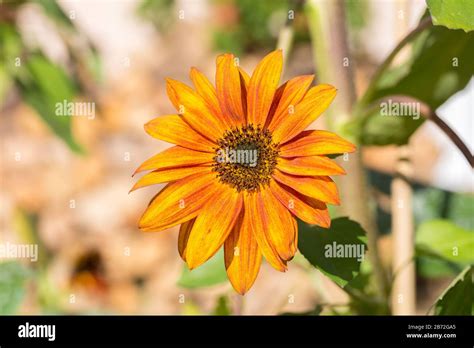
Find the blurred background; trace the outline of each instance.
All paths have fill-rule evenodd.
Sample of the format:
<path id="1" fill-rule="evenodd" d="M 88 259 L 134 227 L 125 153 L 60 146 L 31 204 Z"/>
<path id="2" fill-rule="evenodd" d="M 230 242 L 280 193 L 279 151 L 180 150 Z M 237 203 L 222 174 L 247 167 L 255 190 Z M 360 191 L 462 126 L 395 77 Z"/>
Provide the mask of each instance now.
<path id="1" fill-rule="evenodd" d="M 227 281 L 221 252 L 198 270 L 188 272 L 177 252 L 177 227 L 163 233 L 142 233 L 137 228 L 137 219 L 160 186 L 154 186 L 127 194 L 135 180 L 130 176 L 141 162 L 169 146 L 146 135 L 142 125 L 154 117 L 175 112 L 166 95 L 164 78 L 169 77 L 189 83 L 189 67 L 196 66 L 213 81 L 216 55 L 229 51 L 239 56 L 241 66 L 250 73 L 264 55 L 276 48 L 288 27 L 290 10 L 292 43 L 287 55 L 283 81 L 296 75 L 315 73 L 315 58 L 304 2 L 288 0 L 222 0 L 6 1 L 1 2 L 0 35 L 2 50 L 0 70 L 0 137 L 1 141 L 0 192 L 0 244 L 38 244 L 38 261 L 0 259 L 0 314 L 71 313 L 169 314 L 270 314 L 311 312 L 318 308 L 325 314 L 388 314 L 387 305 L 352 306 L 347 293 L 297 255 L 286 273 L 279 273 L 264 263 L 254 286 L 244 298 L 235 293 Z M 473 170 L 456 147 L 435 124 L 420 121 L 410 139 L 410 172 L 415 230 L 429 219 L 448 219 L 461 230 L 462 238 L 472 241 L 474 225 Z M 346 0 L 344 4 L 355 89 L 359 97 L 366 89 L 375 70 L 402 38 L 415 27 L 426 10 L 425 1 Z M 377 241 L 382 262 L 389 270 L 392 260 L 390 185 L 397 165 L 399 146 L 367 141 L 361 153 L 370 182 L 370 195 L 380 237 Z M 424 314 L 457 273 L 460 267 L 424 255 L 416 259 L 417 313 Z M 437 112 L 472 150 L 474 87 L 471 74 L 469 83 L 441 104 Z M 54 117 L 57 101 L 83 102 L 94 109 L 92 114 Z M 324 116 L 313 127 L 326 128 Z M 388 124 L 384 130 L 398 132 Z"/>

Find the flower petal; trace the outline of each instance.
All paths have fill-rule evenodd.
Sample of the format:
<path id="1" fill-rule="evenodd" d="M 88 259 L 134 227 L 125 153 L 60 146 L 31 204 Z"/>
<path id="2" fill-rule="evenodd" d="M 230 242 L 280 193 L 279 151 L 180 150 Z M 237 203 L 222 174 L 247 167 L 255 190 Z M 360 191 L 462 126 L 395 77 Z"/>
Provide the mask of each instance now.
<path id="1" fill-rule="evenodd" d="M 268 237 L 269 232 L 267 227 L 268 223 L 263 223 L 261 213 L 262 212 L 261 203 L 260 192 L 256 193 L 250 193 L 244 194 L 244 209 L 248 214 L 248 220 L 249 222 L 247 226 L 251 229 L 252 233 L 256 240 L 263 255 L 269 264 L 278 271 L 284 272 L 287 270 L 286 261 L 281 258 L 271 240 L 269 236 Z M 264 220 L 269 221 L 266 217 Z"/>
<path id="2" fill-rule="evenodd" d="M 185 122 L 182 116 L 176 115 L 164 115 L 156 118 L 146 123 L 144 127 L 146 132 L 154 138 L 178 145 L 197 151 L 214 152 L 213 147 L 215 144 L 191 128 L 191 126 Z"/>
<path id="3" fill-rule="evenodd" d="M 242 195 L 235 190 L 224 184 L 219 184 L 218 192 L 202 209 L 195 221 L 187 242 L 185 258 L 189 268 L 194 269 L 212 257 L 223 244 L 227 238 L 235 224 L 240 213 L 243 203 Z"/>
<path id="4" fill-rule="evenodd" d="M 182 223 L 191 219 L 198 215 L 201 209 L 214 195 L 217 191 L 219 185 L 215 177 L 215 173 L 210 173 L 204 174 L 198 173 L 169 184 L 155 196 L 139 221 L 139 228 L 144 231 L 161 231 Z"/>
<path id="5" fill-rule="evenodd" d="M 310 177 L 302 176 L 296 176 L 284 173 L 276 169 L 273 174 L 273 178 L 279 182 L 292 188 L 302 194 L 330 204 L 340 205 L 340 201 L 336 185 L 331 178 L 324 176 L 314 176 Z"/>
<path id="6" fill-rule="evenodd" d="M 178 103 L 178 109 L 183 118 L 191 127 L 210 140 L 213 141 L 221 137 L 226 130 L 224 123 L 218 119 L 213 110 L 202 98 L 199 94 L 181 82 L 168 78 L 167 80 L 167 90 L 169 90 L 168 94 L 174 97 L 175 101 L 170 97 L 173 103 Z"/>
<path id="7" fill-rule="evenodd" d="M 309 90 L 301 102 L 295 106 L 295 112 L 289 117 L 284 118 L 276 127 L 273 133 L 273 138 L 274 142 L 283 144 L 297 135 L 301 132 L 320 116 L 328 107 L 336 95 L 337 91 L 332 85 L 322 84 L 314 87 Z"/>
<path id="8" fill-rule="evenodd" d="M 291 79 L 277 89 L 272 104 L 267 121 L 268 129 L 272 131 L 281 123 L 284 118 L 288 117 L 292 117 L 295 106 L 302 100 L 306 93 L 314 78 L 314 75 L 303 75 Z"/>
<path id="9" fill-rule="evenodd" d="M 279 255 L 284 260 L 290 260 L 296 251 L 298 245 L 295 243 L 296 233 L 292 225 L 294 220 L 287 208 L 282 205 L 272 193 L 271 190 L 264 189 L 257 193 L 257 208 L 260 218 L 258 222 L 262 224 L 264 233 L 263 237 L 267 239 L 269 243 L 273 246 Z"/>
<path id="10" fill-rule="evenodd" d="M 252 223 L 249 216 L 244 207 L 244 211 L 242 211 L 237 222 L 232 231 L 226 240 L 224 245 L 225 257 L 225 264 L 229 280 L 234 288 L 239 294 L 244 295 L 252 286 L 258 274 L 261 263 L 262 255 L 257 242 L 253 235 L 251 227 Z"/>
<path id="11" fill-rule="evenodd" d="M 291 141 L 281 146 L 280 149 L 279 155 L 283 157 L 296 157 L 320 155 L 335 154 L 347 153 L 354 152 L 356 148 L 353 144 L 347 141 L 334 133 L 321 130 L 308 130 L 302 132 L 295 138 Z"/>
<path id="12" fill-rule="evenodd" d="M 251 77 L 249 83 L 247 99 L 247 123 L 257 125 L 265 126 L 266 120 L 272 104 L 273 98 L 279 82 L 282 69 L 283 61 L 282 50 L 276 50 L 264 57 L 260 63 L 258 64 Z"/>
<path id="13" fill-rule="evenodd" d="M 297 157 L 289 159 L 285 158 L 278 158 L 277 168 L 283 172 L 290 174 L 304 176 L 313 176 L 336 175 L 341 175 L 345 174 L 344 169 L 334 162 L 328 158 L 323 156 L 309 156 L 307 157 Z"/>
<path id="14" fill-rule="evenodd" d="M 217 97 L 215 88 L 206 76 L 196 68 L 192 66 L 190 73 L 190 77 L 194 85 L 197 92 L 208 105 L 212 108 L 216 115 L 220 115 L 221 111 Z"/>
<path id="15" fill-rule="evenodd" d="M 175 181 L 196 173 L 208 173 L 212 171 L 212 167 L 209 165 L 207 166 L 204 165 L 200 166 L 194 166 L 184 167 L 168 168 L 156 170 L 145 175 L 138 180 L 129 192 L 135 191 L 137 189 L 152 185 L 158 184 L 162 183 Z"/>
<path id="16" fill-rule="evenodd" d="M 244 105 L 246 102 L 246 98 L 242 96 L 242 90 L 245 90 L 245 86 L 242 86 L 241 76 L 237 65 L 235 64 L 234 55 L 230 54 L 224 54 L 217 57 L 216 80 L 216 85 L 217 95 L 222 112 L 222 116 L 226 119 L 226 123 L 230 126 L 238 126 L 244 124 L 246 111 Z"/>
<path id="17" fill-rule="evenodd" d="M 289 211 L 302 220 L 310 224 L 315 224 L 327 228 L 330 226 L 331 220 L 326 204 L 313 198 L 308 197 L 301 194 L 289 187 L 273 180 L 270 180 L 270 188 L 275 196 Z"/>
<path id="18" fill-rule="evenodd" d="M 191 231 L 195 221 L 195 218 L 181 224 L 179 232 L 178 241 L 178 251 L 181 257 L 184 261 L 186 261 L 185 257 L 187 244 L 189 237 Z"/>
<path id="19" fill-rule="evenodd" d="M 213 158 L 215 157 L 215 153 L 195 151 L 179 146 L 174 146 L 167 149 L 150 158 L 144 162 L 138 167 L 133 175 L 140 172 L 148 170 L 153 170 L 186 166 L 194 166 L 204 164 L 209 164 L 213 163 Z"/>

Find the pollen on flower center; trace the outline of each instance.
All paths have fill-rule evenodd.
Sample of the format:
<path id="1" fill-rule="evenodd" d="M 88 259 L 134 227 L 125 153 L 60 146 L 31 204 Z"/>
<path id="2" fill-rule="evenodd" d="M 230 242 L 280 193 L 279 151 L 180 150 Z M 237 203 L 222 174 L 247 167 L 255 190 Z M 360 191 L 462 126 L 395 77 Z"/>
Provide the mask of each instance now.
<path id="1" fill-rule="evenodd" d="M 239 191 L 245 190 L 250 191 L 258 191 L 262 185 L 268 184 L 272 173 L 277 163 L 278 149 L 278 144 L 273 143 L 272 136 L 268 130 L 256 127 L 251 124 L 237 128 L 229 129 L 218 142 L 218 146 L 216 150 L 215 162 L 213 168 L 221 182 L 225 183 L 235 188 Z"/>

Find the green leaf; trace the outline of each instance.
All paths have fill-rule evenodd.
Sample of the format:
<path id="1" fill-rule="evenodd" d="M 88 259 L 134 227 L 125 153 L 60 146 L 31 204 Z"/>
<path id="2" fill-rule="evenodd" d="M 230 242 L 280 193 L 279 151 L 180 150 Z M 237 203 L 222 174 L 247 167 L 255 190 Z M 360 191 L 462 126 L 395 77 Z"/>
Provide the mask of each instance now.
<path id="1" fill-rule="evenodd" d="M 464 265 L 474 263 L 474 231 L 469 231 L 457 226 L 448 220 L 437 219 L 425 222 L 418 227 L 415 240 L 418 255 L 419 254 L 425 252 L 431 253 L 452 262 Z"/>
<path id="2" fill-rule="evenodd" d="M 2 262 L 0 265 L 0 315 L 11 314 L 15 314 L 18 308 L 21 303 L 25 293 L 25 284 L 27 280 L 31 275 L 30 271 L 19 263 L 17 262 Z"/>
<path id="3" fill-rule="evenodd" d="M 299 239 L 298 246 L 300 251 L 311 264 L 339 285 L 343 287 L 354 278 L 360 272 L 360 264 L 363 259 L 366 248 L 366 237 L 365 232 L 358 223 L 346 217 L 343 217 L 332 220 L 330 229 L 308 225 L 298 220 L 299 230 Z"/>
<path id="4" fill-rule="evenodd" d="M 74 29 L 74 26 L 70 18 L 66 15 L 62 9 L 57 3 L 56 1 L 44 0 L 35 0 L 43 9 L 46 15 L 50 17 L 53 21 L 65 27 L 70 29 Z"/>
<path id="5" fill-rule="evenodd" d="M 1 68 L 11 73 L 16 68 L 15 63 L 15 59 L 20 57 L 22 53 L 23 48 L 23 44 L 20 36 L 14 26 L 6 23 L 0 23 L 0 33 L 1 51 L 0 60 L 4 66 Z"/>
<path id="6" fill-rule="evenodd" d="M 56 107 L 57 103 L 63 103 L 63 101 L 72 102 L 77 91 L 77 87 L 60 66 L 56 65 L 50 61 L 39 52 L 30 56 L 25 63 L 25 68 L 16 75 L 16 81 L 24 101 L 34 108 L 45 122 L 55 134 L 59 136 L 72 150 L 78 153 L 82 153 L 83 149 L 75 140 L 72 134 L 71 125 L 71 117 L 56 115 Z"/>
<path id="7" fill-rule="evenodd" d="M 445 26 L 450 29 L 462 29 L 467 32 L 474 30 L 474 2 L 471 0 L 427 0 L 427 4 L 430 11 L 433 23 L 437 25 Z"/>
<path id="8" fill-rule="evenodd" d="M 231 315 L 231 311 L 229 307 L 229 304 L 228 297 L 224 295 L 219 297 L 215 308 L 214 311 L 214 315 L 219 315 L 224 316 Z"/>
<path id="9" fill-rule="evenodd" d="M 184 266 L 181 276 L 177 284 L 182 287 L 191 289 L 212 286 L 227 281 L 227 276 L 224 264 L 223 255 L 223 250 L 222 248 L 218 253 L 205 263 L 194 270 L 190 271 L 187 266 Z"/>
<path id="10" fill-rule="evenodd" d="M 284 312 L 279 315 L 283 316 L 319 316 L 324 308 L 321 304 L 317 304 L 313 309 L 308 311 L 302 312 Z"/>
<path id="11" fill-rule="evenodd" d="M 469 266 L 455 279 L 440 297 L 439 297 L 434 306 L 435 315 L 474 315 L 474 291 L 473 266 Z"/>
<path id="12" fill-rule="evenodd" d="M 474 73 L 474 65 L 470 62 L 474 61 L 474 32 L 466 33 L 461 30 L 452 30 L 438 26 L 432 26 L 417 36 L 413 42 L 412 53 L 410 57 L 403 65 L 393 68 L 387 68 L 382 74 L 380 79 L 371 86 L 369 94 L 364 97 L 365 108 L 372 103 L 373 108 L 364 115 L 361 120 L 357 118 L 357 126 L 353 125 L 359 135 L 362 144 L 373 145 L 404 144 L 418 127 L 423 123 L 424 118 L 419 114 L 416 103 L 410 113 L 396 116 L 394 112 L 387 116 L 382 114 L 382 106 L 378 101 L 384 98 L 390 100 L 390 96 L 401 95 L 409 96 L 427 104 L 431 109 L 435 110 L 453 95 L 465 87 Z M 390 106 L 389 111 L 395 111 Z"/>

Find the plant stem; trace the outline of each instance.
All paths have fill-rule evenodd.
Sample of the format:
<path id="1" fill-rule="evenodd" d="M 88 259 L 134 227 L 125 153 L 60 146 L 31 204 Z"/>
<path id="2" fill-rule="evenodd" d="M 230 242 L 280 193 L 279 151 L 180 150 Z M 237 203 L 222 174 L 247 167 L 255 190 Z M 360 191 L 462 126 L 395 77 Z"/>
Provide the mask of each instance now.
<path id="1" fill-rule="evenodd" d="M 349 52 L 347 41 L 344 3 L 340 0 L 323 1 L 309 0 L 306 4 L 306 11 L 308 18 L 308 22 L 313 48 L 313 54 L 318 77 L 322 82 L 334 84 L 338 89 L 338 95 L 336 102 L 332 104 L 326 112 L 329 116 L 328 128 L 340 134 L 344 132 L 344 125 L 353 118 L 353 108 L 356 101 L 355 87 L 353 83 L 352 61 Z M 388 294 L 388 282 L 378 253 L 376 223 L 369 202 L 368 185 L 364 170 L 360 150 L 343 162 L 347 175 L 347 180 L 341 179 L 337 180 L 341 195 L 342 205 L 342 213 L 348 215 L 362 225 L 367 232 L 368 246 L 368 256 L 374 270 L 375 281 L 379 295 L 385 299 Z M 355 142 L 356 140 L 348 134 L 341 134 Z"/>
<path id="2" fill-rule="evenodd" d="M 411 176 L 412 167 L 409 161 L 405 159 L 408 155 L 408 148 L 405 146 L 399 148 L 399 160 L 397 164 L 397 173 L 391 184 L 391 199 L 393 251 L 393 271 L 394 277 L 391 296 L 392 313 L 396 315 L 414 315 L 416 309 L 415 300 L 416 296 L 414 252 L 414 226 L 412 212 L 412 200 L 413 192 L 407 177 Z"/>

